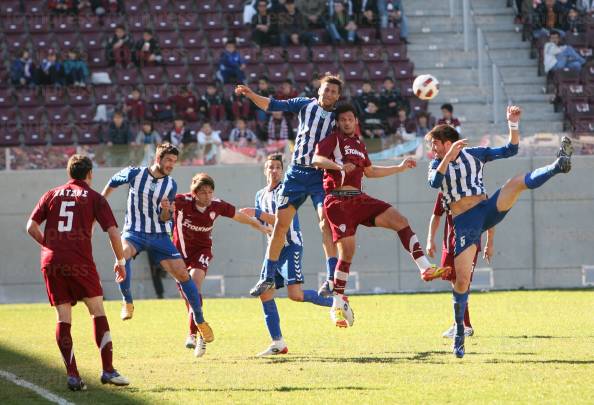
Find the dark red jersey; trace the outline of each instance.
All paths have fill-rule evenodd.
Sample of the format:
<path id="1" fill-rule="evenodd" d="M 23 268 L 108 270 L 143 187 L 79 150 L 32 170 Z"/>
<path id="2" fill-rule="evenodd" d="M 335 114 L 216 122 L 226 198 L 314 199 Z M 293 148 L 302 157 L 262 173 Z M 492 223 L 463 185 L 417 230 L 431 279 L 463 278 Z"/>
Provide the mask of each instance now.
<path id="1" fill-rule="evenodd" d="M 439 192 L 434 207 L 433 214 L 440 217 L 446 213 L 446 220 L 444 227 L 443 244 L 443 250 L 449 253 L 454 254 L 455 239 L 453 227 L 453 218 L 451 213 L 445 211 L 443 199 L 443 193 Z"/>

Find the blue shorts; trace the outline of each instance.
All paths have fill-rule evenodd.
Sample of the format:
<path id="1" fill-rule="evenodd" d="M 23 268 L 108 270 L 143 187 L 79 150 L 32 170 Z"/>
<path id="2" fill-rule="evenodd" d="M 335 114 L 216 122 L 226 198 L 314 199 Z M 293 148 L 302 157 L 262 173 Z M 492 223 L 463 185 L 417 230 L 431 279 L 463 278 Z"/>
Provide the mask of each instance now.
<path id="1" fill-rule="evenodd" d="M 138 254 L 145 250 L 150 252 L 157 263 L 159 263 L 164 260 L 173 259 L 182 259 L 181 255 L 175 247 L 170 237 L 167 233 L 148 233 L 132 231 L 125 231 L 122 236 L 125 240 L 129 242 L 135 247 L 137 254 Z"/>
<path id="2" fill-rule="evenodd" d="M 483 232 L 493 227 L 503 220 L 506 215 L 509 211 L 501 212 L 497 210 L 496 202 L 500 192 L 500 188 L 489 198 L 481 202 L 469 210 L 453 218 L 454 226 L 455 241 L 454 254 L 457 256 L 470 246 L 480 243 L 480 239 Z"/>
<path id="3" fill-rule="evenodd" d="M 277 203 L 278 209 L 283 209 L 291 205 L 298 209 L 306 200 L 309 195 L 317 211 L 323 204 L 325 194 L 323 187 L 323 171 L 311 167 L 295 165 L 291 165 L 286 172 L 279 194 Z"/>
<path id="4" fill-rule="evenodd" d="M 304 280 L 302 270 L 302 264 L 303 246 L 292 244 L 283 248 L 279 257 L 279 268 L 275 275 L 275 288 L 278 289 L 282 288 L 286 285 L 303 284 Z M 261 276 L 262 280 L 265 276 L 266 268 L 266 260 L 262 266 Z"/>

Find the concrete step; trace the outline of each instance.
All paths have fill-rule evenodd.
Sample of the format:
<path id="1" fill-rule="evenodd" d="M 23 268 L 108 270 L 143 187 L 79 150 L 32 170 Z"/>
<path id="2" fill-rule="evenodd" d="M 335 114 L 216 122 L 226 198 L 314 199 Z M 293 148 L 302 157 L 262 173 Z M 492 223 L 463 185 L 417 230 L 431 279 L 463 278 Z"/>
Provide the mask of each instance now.
<path id="1" fill-rule="evenodd" d="M 461 103 L 453 103 L 454 111 L 454 115 L 459 118 L 461 122 L 490 122 L 493 117 L 493 110 L 491 104 L 481 103 L 483 104 L 475 103 L 459 102 Z M 562 120 L 563 113 L 555 113 L 551 105 L 543 102 L 523 102 L 518 104 L 524 109 L 524 115 L 523 119 L 537 121 L 549 121 L 553 122 Z M 437 116 L 441 115 L 439 109 L 440 105 L 447 100 L 440 98 L 441 94 L 431 102 L 429 110 L 433 114 Z M 505 110 L 507 103 L 500 104 L 499 112 L 501 119 L 505 121 Z"/>
<path id="2" fill-rule="evenodd" d="M 462 123 L 462 132 L 463 136 L 473 140 L 489 134 L 500 134 L 504 135 L 508 133 L 508 129 L 504 120 L 498 124 L 479 122 L 466 122 Z M 548 122 L 529 120 L 522 120 L 521 125 L 521 135 L 526 136 L 531 136 L 537 133 L 559 133 L 563 132 L 563 126 L 562 121 L 546 121 Z"/>
<path id="3" fill-rule="evenodd" d="M 535 66 L 503 66 L 499 68 L 499 69 L 505 85 L 520 84 L 543 83 L 546 81 L 545 76 L 538 76 L 537 67 Z"/>
<path id="4" fill-rule="evenodd" d="M 456 32 L 461 30 L 463 21 L 461 17 L 455 17 L 453 18 L 436 16 L 423 16 L 419 17 L 409 17 L 409 29 L 411 33 L 420 32 Z M 513 22 L 513 17 L 506 15 L 476 15 L 472 21 L 475 27 L 479 27 L 484 31 L 506 31 L 515 32 L 516 26 Z"/>

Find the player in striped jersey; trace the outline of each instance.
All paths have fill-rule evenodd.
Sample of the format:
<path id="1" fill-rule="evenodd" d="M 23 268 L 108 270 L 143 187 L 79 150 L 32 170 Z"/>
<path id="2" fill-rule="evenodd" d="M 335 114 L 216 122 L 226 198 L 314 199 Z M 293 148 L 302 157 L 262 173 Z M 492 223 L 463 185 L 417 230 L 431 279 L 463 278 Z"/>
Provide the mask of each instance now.
<path id="1" fill-rule="evenodd" d="M 157 145 L 155 160 L 151 167 L 128 167 L 115 174 L 101 193 L 107 198 L 117 187 L 127 184 L 129 188 L 125 223 L 122 239 L 126 261 L 126 280 L 119 285 L 124 300 L 121 316 L 123 320 L 132 319 L 134 309 L 131 288 L 131 279 L 132 275 L 131 260 L 144 250 L 151 251 L 157 262 L 177 280 L 193 311 L 194 318 L 201 335 L 206 342 L 212 341 L 213 337 L 212 331 L 203 318 L 198 292 L 186 269 L 184 261 L 170 239 L 172 213 L 170 203 L 174 201 L 177 189 L 175 181 L 169 176 L 173 170 L 179 153 L 178 149 L 168 143 Z"/>
<path id="2" fill-rule="evenodd" d="M 453 290 L 456 331 L 453 347 L 454 354 L 460 358 L 465 355 L 463 318 L 468 298 L 472 264 L 481 234 L 503 220 L 507 213 L 513 206 L 523 191 L 538 188 L 558 173 L 569 173 L 571 166 L 571 158 L 573 147 L 569 138 L 563 137 L 556 161 L 549 165 L 524 174 L 518 175 L 510 179 L 490 197 L 487 197 L 482 175 L 484 164 L 490 161 L 510 157 L 517 154 L 519 143 L 519 124 L 521 109 L 516 106 L 508 106 L 507 113 L 509 132 L 509 142 L 505 146 L 497 148 L 483 147 L 467 148 L 467 139 L 461 139 L 455 129 L 447 125 L 438 125 L 427 134 L 435 158 L 429 165 L 429 183 L 432 188 L 441 189 L 445 201 L 452 214 L 455 239 L 454 253 L 455 257 L 456 279 Z"/>
<path id="3" fill-rule="evenodd" d="M 327 74 L 321 80 L 317 99 L 300 97 L 287 100 L 278 100 L 258 95 L 247 86 L 242 85 L 236 86 L 235 93 L 249 98 L 256 106 L 265 111 L 276 111 L 291 112 L 297 114 L 299 122 L 291 164 L 286 173 L 279 193 L 278 206 L 272 239 L 268 246 L 265 270 L 262 278 L 250 292 L 254 296 L 258 296 L 274 285 L 274 276 L 279 266 L 279 259 L 285 236 L 299 207 L 310 197 L 318 214 L 320 227 L 323 237 L 323 245 L 327 260 L 327 279 L 332 280 L 337 261 L 336 247 L 332 240 L 330 229 L 324 218 L 323 209 L 324 192 L 322 185 L 322 171 L 312 166 L 312 160 L 317 144 L 331 132 L 335 123 L 334 107 L 341 94 L 343 83 L 338 77 Z"/>
<path id="4" fill-rule="evenodd" d="M 292 219 L 290 227 L 283 240 L 283 246 L 279 259 L 279 267 L 274 276 L 274 286 L 260 295 L 264 313 L 265 320 L 272 342 L 266 350 L 258 354 L 258 356 L 268 356 L 288 353 L 288 349 L 281 332 L 279 315 L 274 298 L 276 289 L 282 288 L 287 285 L 288 295 L 291 300 L 299 302 L 307 302 L 326 307 L 331 307 L 333 299 L 329 297 L 323 297 L 313 290 L 303 290 L 301 285 L 304 281 L 302 270 L 303 243 L 297 213 Z M 244 208 L 239 210 L 249 216 L 255 217 L 263 223 L 270 227 L 274 225 L 277 208 L 278 194 L 281 189 L 281 181 L 283 174 L 283 166 L 282 155 L 278 154 L 268 155 L 263 172 L 267 179 L 267 185 L 256 193 L 255 208 Z M 262 273 L 266 270 L 264 262 Z"/>

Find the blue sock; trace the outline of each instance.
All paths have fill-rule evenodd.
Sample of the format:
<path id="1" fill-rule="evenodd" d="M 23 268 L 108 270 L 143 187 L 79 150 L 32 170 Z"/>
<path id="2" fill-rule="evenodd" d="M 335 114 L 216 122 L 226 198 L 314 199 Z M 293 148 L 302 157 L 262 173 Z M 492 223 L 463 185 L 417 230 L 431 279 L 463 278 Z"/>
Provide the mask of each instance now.
<path id="1" fill-rule="evenodd" d="M 334 274 L 335 270 L 338 260 L 336 257 L 331 257 L 327 259 L 327 280 L 333 281 L 334 279 Z"/>
<path id="2" fill-rule="evenodd" d="M 304 290 L 303 292 L 304 302 L 309 302 L 315 305 L 323 306 L 327 307 L 331 307 L 333 302 L 333 297 L 323 297 L 319 295 L 316 291 L 312 290 Z"/>
<path id="3" fill-rule="evenodd" d="M 467 304 L 469 294 L 469 290 L 461 294 L 454 291 L 453 292 L 454 314 L 457 331 L 457 336 L 464 336 L 464 316 Z"/>
<path id="4" fill-rule="evenodd" d="M 530 172 L 525 175 L 524 181 L 526 185 L 529 189 L 533 189 L 537 188 L 541 186 L 555 175 L 560 173 L 560 169 L 553 162 L 553 164 L 536 169 L 534 171 Z"/>
<path id="5" fill-rule="evenodd" d="M 261 303 L 263 307 L 265 320 L 270 335 L 273 340 L 278 340 L 282 338 L 282 335 L 280 327 L 280 319 L 276 304 L 274 299 Z"/>
<path id="6" fill-rule="evenodd" d="M 194 319 L 197 324 L 205 321 L 203 316 L 201 304 L 200 295 L 192 279 L 191 278 L 183 282 L 179 283 L 183 292 L 193 311 Z"/>
<path id="7" fill-rule="evenodd" d="M 132 271 L 131 264 L 132 259 L 127 259 L 125 266 L 126 272 L 126 276 L 124 281 L 118 285 L 121 293 L 126 303 L 133 303 L 131 288 Z"/>
<path id="8" fill-rule="evenodd" d="M 266 280 L 270 280 L 269 281 L 274 279 L 274 275 L 278 267 L 278 260 L 274 261 L 269 259 L 266 259 L 265 264 L 265 273 L 264 275 Z"/>

